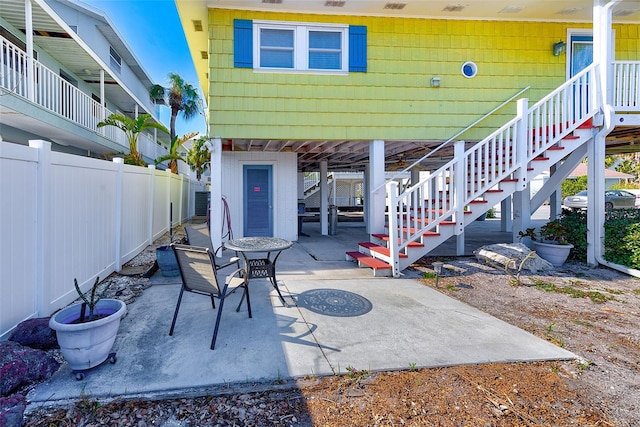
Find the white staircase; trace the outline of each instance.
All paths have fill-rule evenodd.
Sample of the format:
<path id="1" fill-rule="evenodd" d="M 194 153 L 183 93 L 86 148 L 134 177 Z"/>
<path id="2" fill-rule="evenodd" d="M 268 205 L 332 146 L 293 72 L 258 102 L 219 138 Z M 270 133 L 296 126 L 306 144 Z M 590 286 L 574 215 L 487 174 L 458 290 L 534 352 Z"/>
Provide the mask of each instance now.
<path id="1" fill-rule="evenodd" d="M 453 158 L 425 179 L 399 194 L 397 182 L 387 182 L 388 212 L 387 234 L 372 234 L 370 242 L 360 242 L 358 251 L 346 252 L 347 259 L 357 261 L 359 266 L 372 268 L 375 276 L 399 276 L 401 271 L 451 237 L 462 233 L 466 227 L 490 208 L 516 192 L 526 189 L 530 181 L 544 170 L 563 161 L 568 165 L 555 171 L 568 174 L 586 153 L 586 144 L 594 135 L 591 119 L 599 109 L 599 91 L 587 82 L 597 82 L 596 66 L 587 68 L 530 108 L 525 100 L 518 101 L 518 115 L 486 138 L 466 150 L 463 141 L 455 142 Z"/>

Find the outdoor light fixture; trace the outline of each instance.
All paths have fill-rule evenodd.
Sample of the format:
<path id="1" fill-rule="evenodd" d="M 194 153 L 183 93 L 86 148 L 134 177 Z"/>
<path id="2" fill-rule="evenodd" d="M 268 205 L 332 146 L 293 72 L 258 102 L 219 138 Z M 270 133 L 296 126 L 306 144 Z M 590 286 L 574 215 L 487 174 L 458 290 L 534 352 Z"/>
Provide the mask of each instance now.
<path id="1" fill-rule="evenodd" d="M 434 270 L 436 274 L 436 285 L 435 283 L 436 289 L 438 286 L 438 280 L 441 273 L 442 272 L 443 262 L 433 262 L 432 265 Z"/>
<path id="2" fill-rule="evenodd" d="M 558 42 L 553 44 L 553 54 L 554 56 L 558 56 L 562 54 L 565 50 L 566 47 L 566 43 L 561 40 Z"/>

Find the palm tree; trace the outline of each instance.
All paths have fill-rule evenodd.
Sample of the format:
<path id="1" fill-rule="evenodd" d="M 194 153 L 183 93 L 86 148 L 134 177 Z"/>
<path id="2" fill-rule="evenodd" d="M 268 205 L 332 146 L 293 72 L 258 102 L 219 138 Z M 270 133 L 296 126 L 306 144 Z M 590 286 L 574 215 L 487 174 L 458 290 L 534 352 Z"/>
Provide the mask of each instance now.
<path id="1" fill-rule="evenodd" d="M 166 88 L 160 85 L 153 85 L 149 90 L 150 98 L 157 103 L 162 100 L 171 107 L 170 134 L 171 141 L 176 135 L 176 131 L 175 127 L 178 114 L 181 111 L 183 119 L 188 120 L 201 113 L 203 108 L 203 103 L 197 90 L 194 86 L 187 82 L 179 75 L 175 73 L 168 73 L 169 88 Z"/>
<path id="2" fill-rule="evenodd" d="M 104 126 L 113 126 L 122 130 L 125 134 L 129 144 L 129 153 L 124 156 L 125 163 L 141 166 L 147 166 L 143 159 L 137 148 L 139 134 L 145 130 L 155 128 L 167 133 L 169 132 L 165 126 L 153 120 L 151 114 L 143 114 L 134 119 L 123 114 L 112 114 L 107 118 L 97 124 L 98 129 Z"/>
<path id="3" fill-rule="evenodd" d="M 172 173 L 178 174 L 178 160 L 186 161 L 178 152 L 178 150 L 185 142 L 194 137 L 197 136 L 198 132 L 191 132 L 193 133 L 186 134 L 181 137 L 176 136 L 172 138 L 169 153 L 160 157 L 155 160 L 156 165 L 165 161 L 169 160 L 168 166 Z"/>
<path id="4" fill-rule="evenodd" d="M 207 140 L 204 136 L 194 141 L 194 143 L 190 149 L 187 153 L 187 162 L 190 166 L 192 171 L 196 171 L 196 176 L 198 181 L 200 181 L 202 174 L 207 170 L 210 159 L 210 153 L 206 145 Z"/>

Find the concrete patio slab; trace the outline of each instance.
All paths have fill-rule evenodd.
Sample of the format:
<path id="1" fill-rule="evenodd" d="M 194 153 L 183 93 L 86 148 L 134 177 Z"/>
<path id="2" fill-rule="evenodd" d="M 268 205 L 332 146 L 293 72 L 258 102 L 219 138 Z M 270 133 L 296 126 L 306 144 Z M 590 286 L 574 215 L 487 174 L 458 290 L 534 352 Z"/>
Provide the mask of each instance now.
<path id="1" fill-rule="evenodd" d="M 151 280 L 153 285 L 128 307 L 128 315 L 123 319 L 114 347 L 118 357 L 115 364 L 106 363 L 87 372 L 83 380 L 77 381 L 66 363 L 49 381 L 37 385 L 28 395 L 31 406 L 77 399 L 84 395 L 96 398 L 123 397 L 163 398 L 200 395 L 244 387 L 265 387 L 285 379 L 346 372 L 348 366 L 374 371 L 499 362 L 573 359 L 575 355 L 546 341 L 447 296 L 407 276 L 401 279 L 373 278 L 369 270 L 356 268 L 355 264 L 344 260 L 344 249 L 364 235 L 364 229 L 344 229 L 336 236 L 309 237 L 299 241 L 281 255 L 277 265 L 279 285 L 290 307 L 284 307 L 267 279 L 253 279 L 250 284 L 253 318 L 248 318 L 245 304 L 236 312 L 240 294 L 233 294 L 226 299 L 215 351 L 209 349 L 216 313 L 207 297 L 185 292 L 173 337 L 168 334 L 180 287 L 180 278 L 166 278 L 157 273 Z"/>

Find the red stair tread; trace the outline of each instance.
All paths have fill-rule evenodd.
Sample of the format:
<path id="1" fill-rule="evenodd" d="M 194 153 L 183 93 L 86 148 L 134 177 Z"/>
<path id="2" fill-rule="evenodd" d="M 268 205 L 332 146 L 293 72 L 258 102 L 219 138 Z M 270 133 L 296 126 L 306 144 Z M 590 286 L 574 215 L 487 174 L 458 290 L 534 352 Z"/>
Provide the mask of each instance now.
<path id="1" fill-rule="evenodd" d="M 360 252 L 354 251 L 346 252 L 347 255 L 364 264 L 372 268 L 381 269 L 391 269 L 390 265 L 383 261 L 369 256 Z"/>
<path id="2" fill-rule="evenodd" d="M 377 252 L 381 254 L 386 256 L 390 256 L 390 249 L 374 244 L 376 243 L 368 242 L 359 242 L 358 245 L 365 248 L 369 249 L 370 251 Z M 400 253 L 397 255 L 401 258 L 405 258 L 409 257 L 404 253 Z"/>
<path id="3" fill-rule="evenodd" d="M 375 233 L 372 236 L 381 240 L 389 241 L 389 236 L 385 234 L 381 234 Z M 424 247 L 424 244 L 414 241 L 407 243 L 408 248 L 409 247 Z"/>

